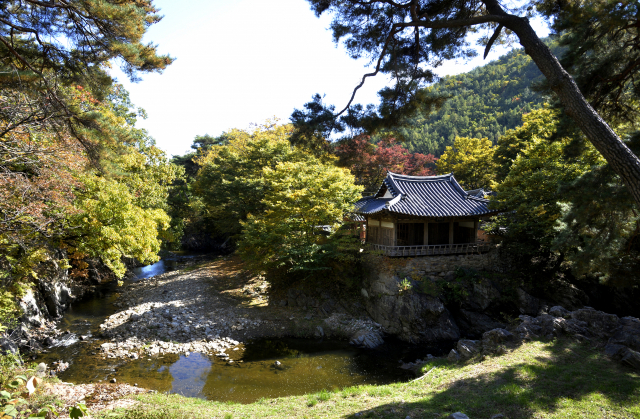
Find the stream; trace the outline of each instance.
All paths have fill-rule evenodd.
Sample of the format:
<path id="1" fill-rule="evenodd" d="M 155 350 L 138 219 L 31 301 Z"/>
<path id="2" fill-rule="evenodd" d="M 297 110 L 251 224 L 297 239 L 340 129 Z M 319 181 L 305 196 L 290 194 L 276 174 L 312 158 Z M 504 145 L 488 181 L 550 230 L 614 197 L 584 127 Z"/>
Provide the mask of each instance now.
<path id="1" fill-rule="evenodd" d="M 112 304 L 118 299 L 118 287 L 110 284 L 99 293 L 73 305 L 59 322 L 59 329 L 69 331 L 57 339 L 55 346 L 40 354 L 36 362 L 44 362 L 50 366 L 56 362 L 69 362 L 69 368 L 58 374 L 60 380 L 79 384 L 105 382 L 112 380 L 158 391 L 211 400 L 250 403 L 260 399 L 298 395 L 364 384 L 384 384 L 409 380 L 414 374 L 399 367 L 401 361 L 410 362 L 429 354 L 442 355 L 449 347 L 408 347 L 406 343 L 391 340 L 375 350 L 358 349 L 343 341 L 289 338 L 281 339 L 261 339 L 247 342 L 227 350 L 233 363 L 225 362 L 214 356 L 199 353 L 143 356 L 139 359 L 104 359 L 95 346 L 106 341 L 99 338 L 99 324 L 119 310 Z M 162 260 L 152 265 L 135 269 L 136 281 L 176 269 L 176 262 Z"/>

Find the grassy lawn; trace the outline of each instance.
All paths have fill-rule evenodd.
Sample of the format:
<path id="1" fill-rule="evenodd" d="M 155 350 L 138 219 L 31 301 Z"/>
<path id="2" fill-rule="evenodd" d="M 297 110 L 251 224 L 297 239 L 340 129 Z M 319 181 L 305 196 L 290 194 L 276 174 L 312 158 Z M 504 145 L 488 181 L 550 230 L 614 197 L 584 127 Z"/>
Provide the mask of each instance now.
<path id="1" fill-rule="evenodd" d="M 263 400 L 250 404 L 235 404 L 212 402 L 173 395 L 156 394 L 137 396 L 141 403 L 137 408 L 102 413 L 103 417 L 135 419 L 152 418 L 330 418 L 335 417 L 356 418 L 440 418 L 457 411 L 467 414 L 471 419 L 486 418 L 501 412 L 507 418 L 640 418 L 640 374 L 610 361 L 590 345 L 561 339 L 548 342 L 531 342 L 509 351 L 504 355 L 464 364 L 450 364 L 445 360 L 437 360 L 424 367 L 424 372 L 430 371 L 427 376 L 417 381 L 380 386 L 360 386 L 302 396 Z"/>

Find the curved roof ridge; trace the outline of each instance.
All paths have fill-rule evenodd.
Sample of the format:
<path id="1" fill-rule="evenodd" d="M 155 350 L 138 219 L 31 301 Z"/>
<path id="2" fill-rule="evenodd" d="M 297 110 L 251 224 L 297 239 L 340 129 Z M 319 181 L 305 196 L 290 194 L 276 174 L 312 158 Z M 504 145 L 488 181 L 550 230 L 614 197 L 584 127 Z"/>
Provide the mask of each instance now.
<path id="1" fill-rule="evenodd" d="M 455 178 L 453 174 L 454 173 L 450 173 L 450 181 L 456 190 L 462 194 L 466 198 L 470 196 L 460 185 Z"/>
<path id="2" fill-rule="evenodd" d="M 447 180 L 453 177 L 453 173 L 450 173 L 442 175 L 415 176 L 411 175 L 406 175 L 395 173 L 388 171 L 387 173 L 387 177 L 396 178 L 400 180 L 407 180 L 412 181 L 410 180 L 421 181 L 432 181 Z"/>
<path id="3" fill-rule="evenodd" d="M 388 186 L 388 188 L 393 196 L 395 197 L 399 194 L 401 195 L 405 193 L 399 186 L 395 181 L 393 173 L 388 171 L 386 177 L 383 182 Z"/>

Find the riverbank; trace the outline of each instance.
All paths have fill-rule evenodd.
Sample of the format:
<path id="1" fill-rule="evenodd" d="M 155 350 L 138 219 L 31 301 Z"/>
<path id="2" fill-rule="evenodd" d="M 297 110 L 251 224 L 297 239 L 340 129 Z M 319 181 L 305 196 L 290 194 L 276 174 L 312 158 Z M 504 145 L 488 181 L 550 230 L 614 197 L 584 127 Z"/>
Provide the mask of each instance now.
<path id="1" fill-rule="evenodd" d="M 140 404 L 132 409 L 118 409 L 101 412 L 100 417 L 131 419 L 190 418 L 313 418 L 317 417 L 418 418 L 444 418 L 454 412 L 464 412 L 470 419 L 483 418 L 505 418 L 514 419 L 539 418 L 640 418 L 640 374 L 609 360 L 600 350 L 589 343 L 582 343 L 566 338 L 544 341 L 532 341 L 507 349 L 504 355 L 479 357 L 462 364 L 451 363 L 442 358 L 432 360 L 423 367 L 424 378 L 409 382 L 378 386 L 360 386 L 326 391 L 302 396 L 260 400 L 251 404 L 218 403 L 182 397 L 178 395 L 148 394 L 134 397 Z"/>
<path id="2" fill-rule="evenodd" d="M 303 337 L 350 339 L 357 334 L 379 333 L 381 327 L 366 316 L 354 317 L 342 309 L 324 317 L 318 316 L 316 311 L 299 307 L 285 307 L 269 303 L 269 284 L 259 276 L 254 276 L 244 270 L 239 257 L 222 257 L 180 270 L 169 272 L 126 285 L 119 292 L 120 296 L 114 305 L 119 310 L 107 318 L 100 326 L 101 336 L 109 340 L 94 348 L 105 358 L 134 358 L 166 354 L 184 354 L 195 352 L 206 354 L 217 354 L 221 358 L 233 361 L 225 351 L 242 349 L 241 343 L 260 338 Z"/>

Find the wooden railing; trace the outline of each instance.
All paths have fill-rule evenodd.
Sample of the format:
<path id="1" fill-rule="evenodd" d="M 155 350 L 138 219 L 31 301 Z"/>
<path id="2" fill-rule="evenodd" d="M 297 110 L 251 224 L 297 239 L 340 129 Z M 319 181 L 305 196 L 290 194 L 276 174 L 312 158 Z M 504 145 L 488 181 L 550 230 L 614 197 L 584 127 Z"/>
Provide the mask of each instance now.
<path id="1" fill-rule="evenodd" d="M 466 243 L 462 244 L 428 245 L 404 246 L 391 246 L 376 244 L 369 244 L 371 250 L 381 252 L 387 256 L 417 256 L 440 255 L 463 254 L 479 254 L 490 250 L 495 246 L 487 243 Z"/>

